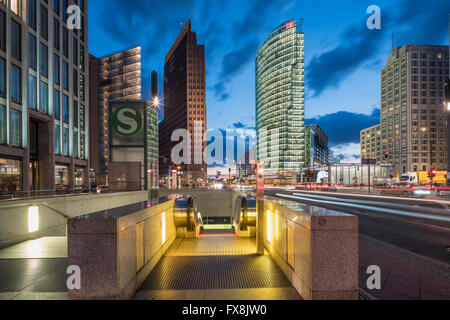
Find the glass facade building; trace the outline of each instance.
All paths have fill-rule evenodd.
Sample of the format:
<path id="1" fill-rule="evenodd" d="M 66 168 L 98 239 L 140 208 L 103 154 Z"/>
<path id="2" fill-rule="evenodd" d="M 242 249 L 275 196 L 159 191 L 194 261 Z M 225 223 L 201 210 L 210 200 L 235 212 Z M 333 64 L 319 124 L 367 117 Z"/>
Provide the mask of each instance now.
<path id="1" fill-rule="evenodd" d="M 256 117 L 257 139 L 257 159 L 264 162 L 264 167 L 267 174 L 286 175 L 297 172 L 306 165 L 305 124 L 305 72 L 303 20 L 291 20 L 276 28 L 264 41 L 258 49 L 256 60 Z"/>
<path id="2" fill-rule="evenodd" d="M 88 44 L 88 15 L 87 0 L 0 0 L 0 193 L 42 192 L 69 191 L 89 186 L 86 178 L 89 167 L 88 136 L 88 89 L 89 85 L 87 60 Z M 70 5 L 79 5 L 81 29 L 71 28 L 72 14 L 66 13 Z M 63 171 L 64 179 L 60 178 Z"/>
<path id="3" fill-rule="evenodd" d="M 90 93 L 90 117 L 94 120 L 90 123 L 91 131 L 91 167 L 96 175 L 96 183 L 100 185 L 107 184 L 108 148 L 108 102 L 116 100 L 137 100 L 141 99 L 141 47 L 137 46 L 130 49 L 123 51 L 101 58 L 97 58 L 91 55 L 89 57 L 89 63 L 91 82 Z"/>

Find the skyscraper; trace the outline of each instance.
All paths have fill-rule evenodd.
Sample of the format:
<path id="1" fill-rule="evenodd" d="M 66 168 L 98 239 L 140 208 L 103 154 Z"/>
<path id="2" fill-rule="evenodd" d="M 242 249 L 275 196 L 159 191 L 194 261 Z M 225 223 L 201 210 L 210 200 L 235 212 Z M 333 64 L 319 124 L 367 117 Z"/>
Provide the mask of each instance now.
<path id="1" fill-rule="evenodd" d="M 69 22 L 68 1 L 20 0 L 0 0 L 0 193 L 4 192 L 69 190 L 88 186 L 88 97 L 88 68 L 87 64 L 88 40 L 88 9 L 86 0 L 79 1 L 81 29 L 75 29 Z"/>
<path id="2" fill-rule="evenodd" d="M 396 172 L 400 174 L 413 171 L 446 170 L 446 151 L 445 98 L 444 85 L 449 73 L 449 46 L 404 45 L 406 46 L 394 48 L 381 73 L 381 121 L 380 125 L 361 131 L 361 157 L 377 159 L 377 163 L 389 163 L 394 165 Z"/>
<path id="3" fill-rule="evenodd" d="M 257 159 L 264 162 L 264 168 L 268 174 L 288 175 L 296 172 L 306 164 L 305 151 L 305 137 L 304 110 L 305 106 L 304 61 L 304 43 L 303 20 L 290 20 L 276 28 L 264 41 L 258 49 L 256 60 L 256 116 L 257 138 Z"/>
<path id="4" fill-rule="evenodd" d="M 90 102 L 92 106 L 90 113 L 91 123 L 90 123 L 92 135 L 90 147 L 91 159 L 91 166 L 94 170 L 96 175 L 97 184 L 103 185 L 107 183 L 106 175 L 108 160 L 108 104 L 110 100 L 137 100 L 141 99 L 141 47 L 137 46 L 102 58 L 97 58 L 91 55 L 89 57 L 89 61 L 91 81 L 91 89 Z"/>
<path id="5" fill-rule="evenodd" d="M 180 165 L 178 171 L 182 177 L 183 185 L 200 185 L 206 183 L 207 173 L 207 167 L 203 159 L 203 152 L 207 146 L 203 138 L 206 131 L 206 109 L 205 66 L 205 46 L 197 44 L 196 32 L 192 32 L 190 19 L 186 24 L 168 53 L 165 60 L 164 89 L 164 119 L 159 125 L 160 151 L 160 176 L 167 179 L 170 175 L 169 170 L 173 167 L 177 167 L 172 161 L 171 157 L 172 149 L 177 143 L 171 141 L 172 133 L 178 129 L 186 129 L 190 133 L 191 141 L 191 162 Z"/>

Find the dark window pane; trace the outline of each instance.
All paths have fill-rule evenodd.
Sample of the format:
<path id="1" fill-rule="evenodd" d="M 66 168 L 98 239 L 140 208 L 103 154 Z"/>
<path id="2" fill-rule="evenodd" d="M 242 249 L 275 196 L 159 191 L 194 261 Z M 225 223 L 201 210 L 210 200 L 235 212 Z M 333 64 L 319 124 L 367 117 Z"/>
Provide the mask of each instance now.
<path id="1" fill-rule="evenodd" d="M 15 66 L 16 65 L 11 65 L 11 99 L 17 103 L 21 103 L 21 69 Z"/>
<path id="2" fill-rule="evenodd" d="M 29 67 L 33 68 L 35 71 L 37 68 L 37 41 L 35 37 L 31 34 L 29 34 L 29 46 L 28 50 L 29 58 Z"/>
<path id="3" fill-rule="evenodd" d="M 48 40 L 48 12 L 46 8 L 41 4 L 40 7 L 40 33 L 43 38 L 47 40 Z"/>
<path id="4" fill-rule="evenodd" d="M 4 59 L 0 58 L 0 96 L 6 96 L 6 62 Z"/>
<path id="5" fill-rule="evenodd" d="M 18 23 L 13 20 L 11 20 L 11 55 L 15 58 L 19 60 L 21 60 L 21 27 Z"/>
<path id="6" fill-rule="evenodd" d="M 0 50 L 6 51 L 6 14 L 2 11 L 0 9 Z"/>
<path id="7" fill-rule="evenodd" d="M 60 118 L 60 96 L 59 91 L 55 90 L 54 90 L 53 94 L 53 98 L 54 112 L 55 119 L 59 120 Z"/>

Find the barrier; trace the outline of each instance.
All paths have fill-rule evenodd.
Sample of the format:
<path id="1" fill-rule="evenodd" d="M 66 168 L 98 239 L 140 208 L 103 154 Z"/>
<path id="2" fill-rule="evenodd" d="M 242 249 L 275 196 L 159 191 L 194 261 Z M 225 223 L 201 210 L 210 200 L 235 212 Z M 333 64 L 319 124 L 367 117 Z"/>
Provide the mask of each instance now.
<path id="1" fill-rule="evenodd" d="M 103 300 L 130 299 L 172 244 L 176 237 L 176 227 L 174 221 L 174 212 L 176 196 L 161 198 L 154 204 L 149 201 L 73 218 L 68 221 L 68 265 L 78 266 L 81 271 L 81 290 L 69 290 L 69 298 L 76 300 Z"/>
<path id="2" fill-rule="evenodd" d="M 67 196 L 44 198 L 32 200 L 24 200 L 10 201 L 0 204 L 0 242 L 0 248 L 7 247 L 25 241 L 42 237 L 63 236 L 67 235 L 66 229 L 67 219 L 76 216 L 122 206 L 147 200 L 148 198 L 148 191 L 142 192 L 134 192 L 107 194 L 95 194 L 72 196 Z M 30 219 L 33 215 L 36 222 L 34 228 L 30 228 Z M 30 208 L 36 208 L 33 213 L 30 217 Z"/>

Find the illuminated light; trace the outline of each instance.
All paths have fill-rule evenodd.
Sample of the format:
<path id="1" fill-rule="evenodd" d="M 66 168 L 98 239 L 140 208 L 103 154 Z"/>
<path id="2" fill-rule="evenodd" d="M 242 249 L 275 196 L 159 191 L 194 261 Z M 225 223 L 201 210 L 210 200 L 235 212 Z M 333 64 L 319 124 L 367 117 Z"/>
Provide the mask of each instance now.
<path id="1" fill-rule="evenodd" d="M 273 229 L 272 222 L 272 216 L 271 211 L 268 210 L 267 213 L 267 232 L 267 241 L 270 243 L 272 243 L 272 227 Z"/>
<path id="2" fill-rule="evenodd" d="M 35 232 L 39 230 L 39 208 L 37 207 L 29 207 L 28 212 L 28 225 L 29 233 L 31 233 Z"/>
<path id="3" fill-rule="evenodd" d="M 448 101 L 447 106 L 448 111 L 450 111 L 450 101 L 449 103 Z"/>
<path id="4" fill-rule="evenodd" d="M 163 246 L 166 242 L 166 215 L 164 211 L 162 214 L 161 222 L 162 234 L 162 244 Z"/>
<path id="5" fill-rule="evenodd" d="M 277 242 L 279 238 L 279 216 L 277 211 L 275 217 L 275 221 L 276 237 Z"/>

